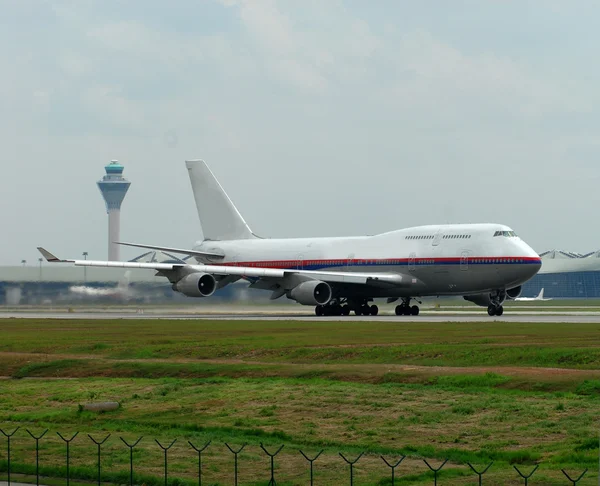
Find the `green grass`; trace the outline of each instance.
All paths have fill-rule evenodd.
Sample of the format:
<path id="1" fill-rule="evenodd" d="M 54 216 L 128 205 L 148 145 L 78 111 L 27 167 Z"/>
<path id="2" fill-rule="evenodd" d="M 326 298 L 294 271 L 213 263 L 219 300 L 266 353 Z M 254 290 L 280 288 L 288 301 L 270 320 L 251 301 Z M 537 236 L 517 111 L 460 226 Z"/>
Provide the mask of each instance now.
<path id="1" fill-rule="evenodd" d="M 44 475 L 64 479 L 64 445 L 55 433 L 81 432 L 71 447 L 72 477 L 79 481 L 94 481 L 96 450 L 86 433 L 99 437 L 112 434 L 103 451 L 103 480 L 117 484 L 128 483 L 129 454 L 119 437 L 132 441 L 143 435 L 134 457 L 138 481 L 152 486 L 162 484 L 163 455 L 154 439 L 167 444 L 178 439 L 168 455 L 171 486 L 196 484 L 197 456 L 188 444 L 213 441 L 203 459 L 206 484 L 231 484 L 233 459 L 224 442 L 236 447 L 249 444 L 240 457 L 240 484 L 265 484 L 269 477 L 269 461 L 259 444 L 275 451 L 282 443 L 285 447 L 276 460 L 278 485 L 306 484 L 309 467 L 297 450 L 313 454 L 325 449 L 315 466 L 317 484 L 343 484 L 348 481 L 348 467 L 337 453 L 353 458 L 365 452 L 356 467 L 355 484 L 390 485 L 389 470 L 380 459 L 409 455 L 397 472 L 397 484 L 432 485 L 432 476 L 422 461 L 423 457 L 436 466 L 449 459 L 438 481 L 448 486 L 476 483 L 476 477 L 465 463 L 483 465 L 495 461 L 484 480 L 485 484 L 522 484 L 511 465 L 527 468 L 542 463 L 532 482 L 547 485 L 566 484 L 560 468 L 572 471 L 591 469 L 581 485 L 597 483 L 597 429 L 600 406 L 600 372 L 596 363 L 600 326 L 593 324 L 455 323 L 297 322 L 72 320 L 2 320 L 0 326 L 0 374 L 14 378 L 0 381 L 0 428 L 7 430 L 21 426 L 13 441 L 14 472 L 25 475 L 16 479 L 31 480 L 34 442 L 24 430 L 51 432 L 42 440 L 41 459 Z M 79 405 L 91 401 L 119 401 L 120 409 L 104 413 L 81 412 Z M 5 452 L 0 446 L 0 471 L 6 471 Z"/>
<path id="2" fill-rule="evenodd" d="M 85 434 L 90 432 L 97 437 L 112 433 L 106 452 L 112 472 L 105 477 L 110 481 L 128 467 L 128 457 L 119 436 L 131 441 L 144 435 L 136 460 L 136 470 L 151 475 L 160 475 L 160 451 L 152 439 L 167 443 L 176 438 L 178 442 L 172 451 L 173 463 L 181 466 L 180 477 L 192 481 L 194 457 L 186 441 L 201 444 L 213 439 L 212 454 L 207 457 L 206 464 L 213 464 L 214 478 L 225 480 L 231 464 L 223 442 L 239 445 L 248 443 L 248 454 L 260 463 L 260 443 L 272 450 L 285 443 L 281 469 L 294 478 L 297 449 L 312 451 L 326 449 L 322 460 L 331 476 L 321 478 L 335 484 L 335 475 L 343 476 L 343 467 L 336 456 L 339 451 L 348 457 L 366 451 L 370 460 L 364 480 L 383 474 L 376 460 L 380 453 L 388 457 L 409 454 L 417 471 L 419 457 L 439 462 L 448 458 L 452 467 L 459 470 L 467 462 L 480 464 L 493 460 L 498 464 L 497 476 L 505 473 L 512 464 L 532 464 L 543 459 L 549 473 L 561 467 L 595 467 L 598 452 L 594 429 L 598 400 L 589 396 L 515 391 L 493 388 L 498 376 L 474 382 L 457 377 L 457 381 L 431 385 L 369 384 L 324 381 L 320 379 L 88 379 L 48 382 L 41 380 L 20 380 L 11 383 L 10 392 L 0 398 L 0 421 L 8 430 L 18 425 L 38 431 L 50 427 L 51 433 L 43 442 L 44 465 L 59 468 L 64 461 L 64 446 L 54 432 L 69 434 L 82 431 L 72 447 L 73 466 L 89 470 L 75 477 L 89 479 L 95 449 Z M 13 440 L 13 459 L 19 464 L 30 464 L 32 440 L 21 430 Z M 120 410 L 99 414 L 79 411 L 78 404 L 88 401 L 92 395 L 97 400 L 119 400 Z M 249 480 L 259 480 L 258 473 L 247 470 Z"/>
<path id="3" fill-rule="evenodd" d="M 600 365 L 600 349 L 596 345 L 600 324 L 512 323 L 496 323 L 488 321 L 472 323 L 334 322 L 252 321 L 197 321 L 139 320 L 75 321 L 14 319 L 5 321 L 0 328 L 0 352 L 23 352 L 69 356 L 140 360 L 205 359 L 308 363 L 398 363 L 431 366 L 480 366 L 488 364 L 507 366 L 532 366 L 597 369 Z"/>

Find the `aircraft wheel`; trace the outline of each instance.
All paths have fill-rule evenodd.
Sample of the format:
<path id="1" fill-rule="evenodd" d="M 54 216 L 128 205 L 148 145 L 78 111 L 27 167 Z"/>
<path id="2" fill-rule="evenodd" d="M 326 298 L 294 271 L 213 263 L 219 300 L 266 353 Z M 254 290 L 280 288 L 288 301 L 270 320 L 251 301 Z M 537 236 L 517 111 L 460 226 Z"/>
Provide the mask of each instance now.
<path id="1" fill-rule="evenodd" d="M 411 315 L 416 316 L 420 315 L 419 314 L 419 307 L 417 305 L 413 305 L 410 309 L 411 313 Z"/>
<path id="2" fill-rule="evenodd" d="M 492 305 L 489 305 L 487 309 L 488 315 L 491 316 L 495 316 L 496 314 L 496 306 Z"/>
<path id="3" fill-rule="evenodd" d="M 348 316 L 350 313 L 350 309 L 348 305 L 345 305 L 341 307 L 341 315 L 346 316 Z"/>
<path id="4" fill-rule="evenodd" d="M 503 306 L 498 306 L 496 310 L 496 315 L 498 316 L 502 316 L 503 314 Z"/>
<path id="5" fill-rule="evenodd" d="M 373 305 L 371 306 L 370 307 L 370 314 L 373 316 L 377 316 L 378 314 L 378 310 L 379 310 L 377 305 Z"/>
<path id="6" fill-rule="evenodd" d="M 397 305 L 395 308 L 395 314 L 398 316 L 403 315 L 403 307 L 401 305 Z"/>
<path id="7" fill-rule="evenodd" d="M 315 312 L 316 316 L 323 316 L 324 314 L 324 310 L 323 306 L 319 305 L 318 304 L 315 308 Z"/>

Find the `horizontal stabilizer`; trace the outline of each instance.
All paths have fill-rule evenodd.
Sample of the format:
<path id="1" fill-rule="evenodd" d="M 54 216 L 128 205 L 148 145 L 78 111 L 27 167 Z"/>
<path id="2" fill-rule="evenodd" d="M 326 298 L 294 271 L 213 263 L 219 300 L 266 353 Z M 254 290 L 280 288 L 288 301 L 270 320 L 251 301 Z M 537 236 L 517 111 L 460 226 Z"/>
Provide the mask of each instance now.
<path id="1" fill-rule="evenodd" d="M 114 242 L 120 245 L 155 250 L 188 255 L 192 256 L 207 257 L 220 259 L 224 258 L 224 254 L 222 253 L 207 252 L 194 250 L 182 249 L 167 247 L 156 246 L 123 242 Z"/>

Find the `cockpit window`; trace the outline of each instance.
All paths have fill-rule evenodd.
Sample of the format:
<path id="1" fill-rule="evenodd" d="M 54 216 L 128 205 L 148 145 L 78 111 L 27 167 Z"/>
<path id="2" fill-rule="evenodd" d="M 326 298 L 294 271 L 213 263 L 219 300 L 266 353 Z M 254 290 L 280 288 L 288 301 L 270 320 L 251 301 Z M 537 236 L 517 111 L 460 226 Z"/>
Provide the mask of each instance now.
<path id="1" fill-rule="evenodd" d="M 517 234 L 513 231 L 496 231 L 494 235 L 494 237 L 500 236 L 507 237 L 517 237 Z"/>

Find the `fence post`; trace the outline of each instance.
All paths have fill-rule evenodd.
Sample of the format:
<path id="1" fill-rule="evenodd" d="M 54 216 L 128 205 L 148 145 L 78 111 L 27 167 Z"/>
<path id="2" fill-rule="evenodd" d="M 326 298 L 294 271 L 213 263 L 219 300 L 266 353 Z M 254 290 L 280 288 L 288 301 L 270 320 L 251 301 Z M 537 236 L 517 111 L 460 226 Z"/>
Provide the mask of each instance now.
<path id="1" fill-rule="evenodd" d="M 226 442 L 225 444 L 229 450 L 233 453 L 235 457 L 234 466 L 234 486 L 238 486 L 238 457 L 239 453 L 241 453 L 246 446 L 248 444 L 243 444 L 239 450 L 238 451 L 234 451 Z"/>
<path id="2" fill-rule="evenodd" d="M 324 451 L 322 450 L 312 459 L 308 458 L 301 449 L 300 451 L 299 451 L 302 455 L 310 464 L 310 482 L 311 486 L 313 486 L 313 464 Z"/>
<path id="3" fill-rule="evenodd" d="M 100 486 L 101 482 L 101 447 L 111 435 L 110 432 L 103 440 L 99 442 L 99 441 L 95 440 L 92 436 L 88 434 L 88 436 L 92 442 L 94 442 L 97 446 L 97 460 L 98 482 L 98 486 Z"/>
<path id="4" fill-rule="evenodd" d="M 493 460 L 482 472 L 477 471 L 470 463 L 467 463 L 468 465 L 474 473 L 478 475 L 479 479 L 479 486 L 482 486 L 482 477 L 488 470 L 493 464 Z"/>
<path id="5" fill-rule="evenodd" d="M 270 457 L 271 463 L 271 478 L 268 484 L 268 486 L 276 486 L 276 482 L 274 476 L 274 459 L 281 451 L 283 449 L 284 445 L 280 445 L 282 446 L 274 453 L 269 453 L 265 448 L 261 442 L 260 446 L 263 451 Z"/>
<path id="6" fill-rule="evenodd" d="M 0 429 L 0 431 L 6 438 L 7 436 L 7 452 L 8 472 L 8 486 L 10 486 L 11 482 L 11 437 L 15 435 L 15 434 L 20 428 L 21 427 L 17 427 L 13 432 L 9 434 L 4 431 L 5 430 Z"/>
<path id="7" fill-rule="evenodd" d="M 210 445 L 211 441 L 207 442 L 201 449 L 197 448 L 192 442 L 188 441 L 188 443 L 198 454 L 198 470 L 199 486 L 202 486 L 202 461 L 201 456 L 203 451 Z"/>
<path id="8" fill-rule="evenodd" d="M 28 429 L 26 429 L 27 433 L 36 441 L 36 485 L 39 486 L 39 440 L 45 436 L 45 435 L 48 431 L 48 429 L 47 429 L 38 437 L 34 436 Z"/>
<path id="9" fill-rule="evenodd" d="M 125 441 L 121 436 L 120 439 L 130 450 L 130 486 L 133 486 L 133 450 L 142 439 L 143 437 L 142 435 L 135 443 L 131 445 Z"/>
<path id="10" fill-rule="evenodd" d="M 341 453 L 338 454 L 343 458 L 346 463 L 350 465 L 350 486 L 353 486 L 353 468 L 354 464 L 358 462 L 358 460 L 364 455 L 364 451 L 353 461 L 349 461 L 346 457 L 345 459 L 344 455 Z"/>
<path id="11" fill-rule="evenodd" d="M 434 486 L 437 486 L 437 480 L 438 472 L 442 470 L 442 469 L 448 461 L 448 459 L 445 460 L 441 465 L 441 466 L 436 469 L 433 468 L 427 461 L 428 460 L 423 459 L 423 460 L 430 470 L 434 472 Z"/>
<path id="12" fill-rule="evenodd" d="M 587 473 L 588 469 L 586 468 L 580 476 L 575 480 L 570 477 L 564 469 L 561 469 L 561 470 L 568 480 L 572 482 L 573 486 L 576 486 L 578 482 L 582 479 L 585 474 Z"/>
<path id="13" fill-rule="evenodd" d="M 536 471 L 538 469 L 539 465 L 539 464 L 535 466 L 535 467 L 528 476 L 524 475 L 516 466 L 512 466 L 525 481 L 525 486 L 529 485 L 528 484 L 528 481 Z"/>
<path id="14" fill-rule="evenodd" d="M 168 464 L 167 455 L 168 451 L 174 444 L 177 440 L 177 439 L 173 440 L 171 444 L 167 447 L 164 447 L 159 441 L 155 439 L 155 441 L 164 452 L 164 482 L 165 486 L 167 486 L 167 468 Z"/>
<path id="15" fill-rule="evenodd" d="M 79 432 L 75 432 L 75 434 L 69 439 L 64 438 L 58 431 L 57 434 L 66 444 L 66 456 L 67 478 L 67 486 L 69 486 L 70 480 L 70 442 L 72 442 L 77 436 Z"/>
<path id="16" fill-rule="evenodd" d="M 406 457 L 407 456 L 402 456 L 398 462 L 394 465 L 390 464 L 383 456 L 380 456 L 381 458 L 387 466 L 391 468 L 392 474 L 392 486 L 395 486 L 395 471 L 396 467 L 398 467 Z"/>

